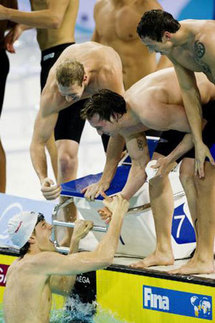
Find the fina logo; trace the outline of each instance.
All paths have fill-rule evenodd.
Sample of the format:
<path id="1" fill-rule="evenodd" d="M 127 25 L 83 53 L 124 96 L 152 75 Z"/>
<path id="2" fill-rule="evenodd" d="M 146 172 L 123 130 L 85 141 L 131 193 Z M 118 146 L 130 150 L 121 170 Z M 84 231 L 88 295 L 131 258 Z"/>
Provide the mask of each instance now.
<path id="1" fill-rule="evenodd" d="M 192 296 L 190 299 L 191 304 L 192 304 L 194 309 L 195 317 L 199 317 L 203 315 L 204 316 L 209 316 L 211 313 L 211 304 L 208 298 L 206 297 L 204 297 L 200 298 L 196 296 Z"/>
<path id="2" fill-rule="evenodd" d="M 152 293 L 152 289 L 148 287 L 144 287 L 144 307 L 147 308 L 156 309 L 160 310 L 169 311 L 169 298 L 166 296 Z"/>
<path id="3" fill-rule="evenodd" d="M 176 314 L 179 315 L 198 318 L 213 321 L 212 308 L 213 304 L 212 300 L 212 296 L 208 295 L 199 294 L 195 294 L 187 292 L 171 289 L 143 285 L 143 307 L 144 309 Z"/>

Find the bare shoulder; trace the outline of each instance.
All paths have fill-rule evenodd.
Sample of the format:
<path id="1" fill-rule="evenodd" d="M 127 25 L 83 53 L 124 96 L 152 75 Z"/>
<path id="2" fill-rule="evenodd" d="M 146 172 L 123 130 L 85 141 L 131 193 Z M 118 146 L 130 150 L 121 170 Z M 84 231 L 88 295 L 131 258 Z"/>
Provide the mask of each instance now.
<path id="1" fill-rule="evenodd" d="M 100 47 L 98 47 L 95 49 L 102 59 L 105 65 L 105 60 L 108 63 L 109 67 L 108 69 L 110 69 L 110 60 L 111 62 L 111 66 L 113 66 L 113 64 L 121 64 L 121 60 L 119 55 L 112 47 L 104 45 L 100 45 Z"/>
<path id="2" fill-rule="evenodd" d="M 33 272 L 44 273 L 49 272 L 49 269 L 52 268 L 53 265 L 56 265 L 56 263 L 61 263 L 65 256 L 62 255 L 57 252 L 52 252 L 44 251 L 30 257 L 25 260 L 25 269 L 29 270 Z"/>
<path id="3" fill-rule="evenodd" d="M 7 271 L 6 278 L 7 276 L 7 280 L 16 268 L 19 260 L 20 259 L 16 259 L 9 267 Z"/>

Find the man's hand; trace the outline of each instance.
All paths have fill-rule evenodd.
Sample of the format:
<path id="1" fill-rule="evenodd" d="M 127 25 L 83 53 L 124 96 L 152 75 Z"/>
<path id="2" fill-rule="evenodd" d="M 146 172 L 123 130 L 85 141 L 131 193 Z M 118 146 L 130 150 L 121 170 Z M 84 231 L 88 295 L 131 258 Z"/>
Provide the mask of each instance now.
<path id="1" fill-rule="evenodd" d="M 76 219 L 75 224 L 72 237 L 73 240 L 79 241 L 85 237 L 93 227 L 93 223 L 92 221 L 84 220 L 77 220 Z"/>
<path id="2" fill-rule="evenodd" d="M 59 197 L 62 189 L 61 190 L 61 186 L 58 184 L 54 185 L 54 184 L 53 180 L 47 177 L 41 183 L 41 191 L 43 195 L 47 200 L 51 200 L 55 199 Z"/>
<path id="3" fill-rule="evenodd" d="M 178 163 L 169 161 L 168 157 L 162 157 L 158 159 L 156 164 L 154 165 L 149 166 L 154 169 L 157 169 L 157 173 L 156 173 L 155 177 L 160 176 L 162 177 L 168 175 L 173 168 L 177 166 L 177 164 Z"/>
<path id="4" fill-rule="evenodd" d="M 14 44 L 16 40 L 20 37 L 23 31 L 21 25 L 17 24 L 8 32 L 4 39 L 4 44 L 7 51 L 11 53 L 15 53 Z"/>
<path id="5" fill-rule="evenodd" d="M 129 202 L 126 199 L 125 200 L 119 192 L 117 195 L 110 197 L 108 197 L 105 193 L 101 193 L 104 198 L 103 203 L 105 206 L 105 208 L 101 209 L 98 211 L 101 216 L 101 218 L 105 220 L 106 223 L 109 223 L 113 215 L 116 214 L 117 217 L 118 215 L 117 209 L 118 211 L 119 209 L 119 214 L 121 214 L 124 216 L 127 211 L 129 206 Z"/>
<path id="6" fill-rule="evenodd" d="M 84 196 L 87 200 L 92 201 L 109 188 L 110 184 L 109 182 L 100 182 L 99 180 L 99 182 L 92 184 L 84 188 L 81 192 L 86 194 Z"/>
<path id="7" fill-rule="evenodd" d="M 215 166 L 215 162 L 212 156 L 208 147 L 203 143 L 198 143 L 195 147 L 195 175 L 197 175 L 200 177 L 198 178 L 203 178 L 205 174 L 204 173 L 204 163 L 206 158 L 208 158 L 210 162 L 213 166 Z"/>
<path id="8" fill-rule="evenodd" d="M 98 210 L 98 212 L 102 220 L 105 221 L 106 224 L 109 224 L 110 220 L 111 222 L 112 213 L 107 207 L 103 207 L 103 208 Z"/>

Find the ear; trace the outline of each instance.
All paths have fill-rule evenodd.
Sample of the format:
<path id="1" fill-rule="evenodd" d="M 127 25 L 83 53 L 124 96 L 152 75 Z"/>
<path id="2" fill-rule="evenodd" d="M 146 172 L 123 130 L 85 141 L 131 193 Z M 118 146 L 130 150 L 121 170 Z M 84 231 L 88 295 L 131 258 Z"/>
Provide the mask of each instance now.
<path id="1" fill-rule="evenodd" d="M 167 41 L 171 40 L 172 36 L 170 32 L 166 31 L 165 31 L 163 35 L 163 39 Z"/>
<path id="2" fill-rule="evenodd" d="M 111 115 L 111 119 L 113 119 L 110 121 L 114 120 L 112 121 L 118 122 L 118 121 L 121 117 L 122 116 L 118 113 L 114 112 L 113 115 L 112 117 Z"/>
<path id="3" fill-rule="evenodd" d="M 35 244 L 36 240 L 35 236 L 33 235 L 29 238 L 28 242 L 31 244 Z"/>
<path id="4" fill-rule="evenodd" d="M 83 81 L 86 81 L 87 79 L 87 75 L 85 73 L 84 76 Z"/>

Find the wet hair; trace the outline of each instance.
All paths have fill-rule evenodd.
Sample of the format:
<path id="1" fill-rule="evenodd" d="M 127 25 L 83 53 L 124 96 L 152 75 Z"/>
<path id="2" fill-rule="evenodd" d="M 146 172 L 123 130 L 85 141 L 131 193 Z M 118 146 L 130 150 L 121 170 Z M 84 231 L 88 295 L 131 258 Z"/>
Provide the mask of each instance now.
<path id="1" fill-rule="evenodd" d="M 126 103 L 123 97 L 120 95 L 110 90 L 104 89 L 100 90 L 91 96 L 86 102 L 83 109 L 81 111 L 81 118 L 90 120 L 93 116 L 94 114 L 98 114 L 101 120 L 111 121 L 110 120 L 111 116 L 113 118 L 115 113 L 122 115 L 126 113 Z"/>
<path id="2" fill-rule="evenodd" d="M 173 18 L 173 16 L 169 13 L 165 11 L 157 9 L 158 10 L 151 10 L 144 13 L 137 27 L 137 32 L 140 38 L 143 38 L 148 37 L 153 40 L 160 42 L 162 41 L 162 38 L 165 31 L 169 32 L 174 33 L 179 30 L 180 26 L 181 26 L 179 22 Z"/>
<path id="3" fill-rule="evenodd" d="M 19 253 L 20 257 L 23 258 L 24 256 L 28 251 L 30 247 L 30 242 L 29 244 L 28 240 L 22 248 L 20 248 Z M 36 223 L 35 226 L 35 228 L 38 223 L 43 221 L 44 219 L 44 215 L 42 213 L 38 213 L 39 215 Z"/>
<path id="4" fill-rule="evenodd" d="M 59 64 L 56 70 L 56 78 L 58 83 L 63 86 L 67 87 L 76 83 L 80 86 L 81 86 L 84 78 L 84 65 L 79 62 L 75 60 L 70 60 L 68 59 Z"/>

